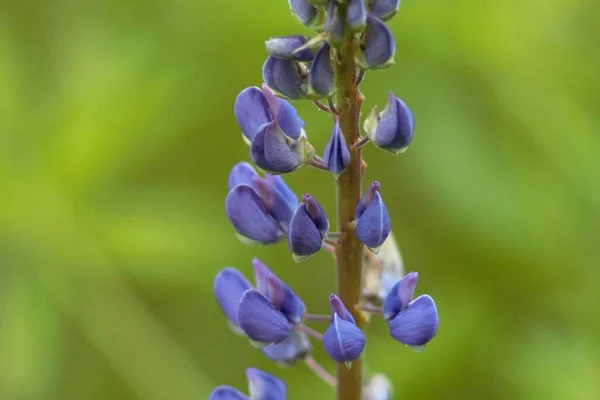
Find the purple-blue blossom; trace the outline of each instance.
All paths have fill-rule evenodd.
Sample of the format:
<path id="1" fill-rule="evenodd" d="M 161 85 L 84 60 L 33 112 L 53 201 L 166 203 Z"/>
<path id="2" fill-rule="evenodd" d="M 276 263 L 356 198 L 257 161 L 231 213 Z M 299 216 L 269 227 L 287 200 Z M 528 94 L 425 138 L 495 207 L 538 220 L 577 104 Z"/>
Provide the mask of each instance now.
<path id="1" fill-rule="evenodd" d="M 307 75 L 307 71 L 305 66 L 297 61 L 292 59 L 280 58 L 270 55 L 264 63 L 262 73 L 263 79 L 270 88 L 275 92 L 289 99 L 300 99 L 306 97 L 308 92 Z"/>
<path id="2" fill-rule="evenodd" d="M 313 25 L 318 17 L 319 13 L 319 10 L 311 4 L 310 0 L 288 0 L 292 12 L 301 23 L 307 26 Z"/>
<path id="3" fill-rule="evenodd" d="M 363 34 L 361 46 L 361 56 L 358 61 L 363 69 L 379 69 L 386 68 L 394 62 L 395 48 L 395 42 L 392 34 L 386 24 L 374 15 L 368 14 L 366 22 L 366 27 Z"/>
<path id="4" fill-rule="evenodd" d="M 324 43 L 318 50 L 310 67 L 309 74 L 309 85 L 312 95 L 316 95 L 318 97 L 325 97 L 332 94 L 334 83 L 334 74 L 330 54 L 331 49 L 328 43 Z"/>
<path id="5" fill-rule="evenodd" d="M 332 359 L 340 363 L 350 363 L 360 357 L 365 345 L 365 338 L 363 333 L 356 325 L 354 319 L 345 306 L 337 296 L 332 294 L 330 297 L 329 302 L 332 315 L 332 321 L 324 334 L 323 343 L 326 352 Z"/>
<path id="6" fill-rule="evenodd" d="M 336 119 L 332 133 L 323 153 L 323 158 L 329 170 L 336 178 L 346 169 L 350 162 L 350 152 L 348 148 L 343 134 L 340 128 L 339 119 Z"/>
<path id="7" fill-rule="evenodd" d="M 355 213 L 356 223 L 355 233 L 358 240 L 362 243 L 369 247 L 372 251 L 377 252 L 379 248 L 383 243 L 390 233 L 391 225 L 389 214 L 379 192 L 380 188 L 379 182 L 374 181 L 365 192 L 357 205 Z"/>
<path id="8" fill-rule="evenodd" d="M 370 12 L 381 20 L 386 21 L 392 18 L 396 13 L 398 9 L 400 4 L 400 0 L 370 0 Z"/>
<path id="9" fill-rule="evenodd" d="M 278 343 L 270 344 L 261 348 L 261 352 L 274 361 L 282 365 L 290 365 L 297 361 L 305 358 L 310 352 L 312 348 L 311 344 L 306 334 L 297 330 L 293 330 L 286 339 Z"/>
<path id="10" fill-rule="evenodd" d="M 371 141 L 377 146 L 392 153 L 397 154 L 405 151 L 409 144 L 412 142 L 415 123 L 413 114 L 409 107 L 399 98 L 390 92 L 388 98 L 388 102 L 386 107 L 380 114 L 376 107 L 365 120 L 364 128 Z"/>
<path id="11" fill-rule="evenodd" d="M 324 211 L 318 202 L 308 194 L 304 194 L 302 201 L 297 207 L 291 219 L 288 231 L 288 244 L 293 256 L 296 261 L 300 261 L 306 258 L 320 250 L 329 228 L 329 223 Z"/>
<path id="12" fill-rule="evenodd" d="M 358 32 L 364 29 L 366 25 L 367 16 L 367 12 L 364 0 L 350 0 L 347 7 L 346 18 L 346 23 L 350 30 L 354 32 Z"/>
<path id="13" fill-rule="evenodd" d="M 208 400 L 286 400 L 286 385 L 282 380 L 256 368 L 248 368 L 246 372 L 249 388 L 250 398 L 233 387 L 224 385 L 216 387 L 209 396 Z"/>

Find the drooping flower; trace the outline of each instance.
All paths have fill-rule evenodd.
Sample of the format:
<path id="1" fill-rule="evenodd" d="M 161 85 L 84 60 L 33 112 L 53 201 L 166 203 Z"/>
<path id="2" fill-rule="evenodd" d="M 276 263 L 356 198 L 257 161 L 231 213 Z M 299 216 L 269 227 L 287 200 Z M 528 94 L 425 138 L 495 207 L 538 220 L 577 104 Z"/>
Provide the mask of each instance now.
<path id="1" fill-rule="evenodd" d="M 415 124 L 414 116 L 409 107 L 400 99 L 390 92 L 386 108 L 380 114 L 375 106 L 369 116 L 365 119 L 364 128 L 371 141 L 381 148 L 395 154 L 402 153 L 412 141 Z"/>
<path id="2" fill-rule="evenodd" d="M 286 385 L 282 380 L 255 368 L 247 368 L 246 373 L 249 386 L 250 398 L 238 390 L 230 386 L 223 385 L 215 388 L 207 400 L 286 400 Z"/>
<path id="3" fill-rule="evenodd" d="M 305 306 L 296 294 L 258 259 L 252 261 L 255 274 L 256 289 L 251 287 L 249 283 L 239 271 L 231 267 L 223 269 L 216 277 L 213 285 L 215 297 L 224 314 L 235 331 L 243 333 L 256 343 L 265 344 L 280 342 L 286 339 L 295 325 L 301 322 L 305 311 Z"/>
<path id="4" fill-rule="evenodd" d="M 350 162 L 350 153 L 347 146 L 342 132 L 339 125 L 339 119 L 336 119 L 335 124 L 330 139 L 326 146 L 323 154 L 323 158 L 330 172 L 337 178 L 346 168 Z"/>
<path id="5" fill-rule="evenodd" d="M 395 339 L 404 344 L 419 350 L 433 338 L 436 334 L 439 320 L 437 309 L 433 300 L 430 296 L 425 294 L 420 296 L 413 300 L 414 291 L 417 283 L 418 277 L 417 273 L 411 272 L 396 283 L 384 300 L 383 307 L 384 318 L 388 321 L 391 336 Z"/>
<path id="6" fill-rule="evenodd" d="M 329 228 L 329 222 L 320 204 L 310 195 L 304 193 L 302 201 L 297 207 L 291 219 L 288 231 L 288 244 L 293 256 L 296 261 L 301 261 L 320 250 Z"/>
<path id="7" fill-rule="evenodd" d="M 308 39 L 306 36 L 300 35 L 289 35 L 291 36 L 274 37 L 265 42 L 265 45 L 268 53 L 273 56 L 278 58 L 291 59 L 307 62 L 312 61 L 315 55 L 310 48 L 301 48 L 307 43 Z"/>
<path id="8" fill-rule="evenodd" d="M 249 87 L 243 90 L 237 97 L 234 106 L 234 113 L 239 126 L 241 130 L 243 139 L 246 143 L 250 144 L 260 127 L 272 121 L 277 120 L 280 127 L 286 136 L 297 141 L 301 137 L 306 136 L 304 129 L 304 122 L 298 115 L 297 111 L 289 102 L 274 95 L 267 85 L 263 84 L 261 89 L 257 87 Z"/>
<path id="9" fill-rule="evenodd" d="M 225 202 L 227 215 L 241 240 L 250 244 L 269 244 L 277 242 L 285 235 L 289 222 L 298 203 L 296 196 L 287 186 L 281 177 L 266 174 L 264 178 L 259 177 L 252 166 L 247 163 L 238 163 L 233 167 L 228 180 L 229 191 Z"/>
<path id="10" fill-rule="evenodd" d="M 323 339 L 323 343 L 325 350 L 329 356 L 337 362 L 349 364 L 360 356 L 365 346 L 365 337 L 362 331 L 356 326 L 355 321 L 351 314 L 342 302 L 336 295 L 332 294 L 329 299 L 329 303 L 332 315 L 332 321 L 325 333 Z"/>
<path id="11" fill-rule="evenodd" d="M 358 62 L 363 69 L 380 69 L 385 68 L 394 63 L 395 47 L 395 42 L 392 34 L 386 24 L 374 15 L 368 14 L 366 22 L 366 27 L 363 34 L 361 44 L 361 51 L 359 55 Z"/>
<path id="12" fill-rule="evenodd" d="M 375 180 L 365 192 L 357 205 L 355 212 L 356 224 L 356 228 L 355 233 L 358 240 L 370 248 L 373 252 L 377 253 L 379 248 L 386 239 L 389 234 L 391 227 L 390 218 L 386 207 L 379 192 L 380 188 L 379 183 Z"/>

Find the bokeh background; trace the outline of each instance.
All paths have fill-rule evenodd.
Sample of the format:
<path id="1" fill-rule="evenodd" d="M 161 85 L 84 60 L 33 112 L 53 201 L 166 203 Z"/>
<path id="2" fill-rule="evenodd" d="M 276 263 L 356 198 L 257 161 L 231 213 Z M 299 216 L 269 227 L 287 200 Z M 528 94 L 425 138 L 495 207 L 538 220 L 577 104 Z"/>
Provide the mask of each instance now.
<path id="1" fill-rule="evenodd" d="M 260 84 L 265 39 L 275 35 L 309 32 L 290 16 L 286 0 L 201 0 L 3 1 L 0 11 L 0 400 L 76 399 L 203 400 L 217 383 L 246 388 L 244 370 L 251 365 L 274 373 L 288 381 L 289 399 L 332 399 L 334 393 L 303 365 L 281 370 L 229 330 L 212 296 L 212 280 L 218 269 L 230 264 L 250 274 L 250 259 L 256 255 L 292 285 L 313 312 L 326 311 L 326 296 L 335 289 L 334 270 L 328 254 L 319 254 L 304 263 L 294 265 L 284 243 L 268 248 L 249 248 L 237 241 L 224 213 L 226 178 L 233 163 L 249 158 L 231 111 L 234 98 L 243 87 Z M 380 179 L 407 269 L 420 272 L 419 293 L 430 293 L 438 304 L 441 322 L 437 338 L 420 355 L 391 340 L 382 323 L 369 325 L 367 360 L 370 370 L 386 372 L 396 386 L 397 399 L 600 399 L 600 120 L 600 51 L 600 7 L 597 2 L 578 0 L 478 1 L 405 0 L 391 25 L 397 41 L 397 63 L 392 69 L 368 74 L 363 85 L 366 111 L 376 104 L 383 106 L 391 89 L 412 107 L 418 123 L 413 146 L 398 158 L 370 147 L 364 153 L 369 166 L 366 180 Z M 304 168 L 285 179 L 299 193 L 310 190 L 335 218 L 333 179 L 319 171 Z M 296 103 L 313 144 L 321 151 L 331 130 L 328 117 L 306 102 Z M 330 370 L 334 367 L 317 344 L 314 355 Z"/>

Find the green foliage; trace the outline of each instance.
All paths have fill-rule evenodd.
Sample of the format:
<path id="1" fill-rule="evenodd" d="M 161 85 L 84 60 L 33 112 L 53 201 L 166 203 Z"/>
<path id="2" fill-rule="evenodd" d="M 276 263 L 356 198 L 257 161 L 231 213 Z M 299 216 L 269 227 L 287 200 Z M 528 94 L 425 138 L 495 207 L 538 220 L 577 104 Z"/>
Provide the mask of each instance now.
<path id="1" fill-rule="evenodd" d="M 249 158 L 232 114 L 233 100 L 242 88 L 260 83 L 260 68 L 266 55 L 262 43 L 270 35 L 306 32 L 290 15 L 285 0 L 165 1 L 55 1 L 4 2 L 0 8 L 0 343 L 0 399 L 151 399 L 203 399 L 217 383 L 245 386 L 244 368 L 255 365 L 286 379 L 291 399 L 330 399 L 334 393 L 301 365 L 280 371 L 244 340 L 230 333 L 212 297 L 212 279 L 217 270 L 229 264 L 249 273 L 251 256 L 259 256 L 301 295 L 312 312 L 327 311 L 326 297 L 334 288 L 334 267 L 324 251 L 302 264 L 294 264 L 284 243 L 272 250 L 239 245 L 223 211 L 227 173 L 236 161 Z M 596 52 L 600 10 L 598 3 L 565 0 L 449 1 L 405 1 L 390 26 L 397 40 L 396 68 L 367 74 L 363 87 L 366 111 L 376 104 L 383 108 L 389 89 L 408 102 L 416 117 L 415 139 L 408 152 L 396 158 L 371 147 L 366 148 L 367 180 L 379 179 L 408 269 L 420 272 L 419 291 L 435 296 L 441 319 L 437 338 L 419 355 L 389 339 L 383 324 L 371 323 L 366 356 L 367 364 L 389 374 L 399 399 L 595 399 L 600 391 L 598 293 L 600 282 L 600 123 L 597 117 L 600 57 Z M 286 180 L 299 193 L 308 189 L 332 211 L 334 187 L 330 175 L 306 168 Z M 322 150 L 331 129 L 328 117 L 304 102 L 297 104 L 312 143 Z M 321 348 L 315 354 L 332 369 Z"/>

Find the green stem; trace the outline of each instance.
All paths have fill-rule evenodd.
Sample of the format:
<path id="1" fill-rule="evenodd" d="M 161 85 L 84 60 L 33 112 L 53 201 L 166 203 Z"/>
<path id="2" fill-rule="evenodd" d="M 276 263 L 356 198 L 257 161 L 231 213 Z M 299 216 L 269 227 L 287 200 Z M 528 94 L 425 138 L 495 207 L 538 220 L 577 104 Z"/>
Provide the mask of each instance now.
<path id="1" fill-rule="evenodd" d="M 338 177 L 337 186 L 338 231 L 342 233 L 336 245 L 336 257 L 338 281 L 338 294 L 343 302 L 352 313 L 359 328 L 363 331 L 367 321 L 365 317 L 355 306 L 359 304 L 361 289 L 361 275 L 363 246 L 356 238 L 352 221 L 354 220 L 355 208 L 361 196 L 362 166 L 361 150 L 350 147 L 359 139 L 359 129 L 360 111 L 363 98 L 355 84 L 357 68 L 355 62 L 355 53 L 356 45 L 354 35 L 345 29 L 346 33 L 342 44 L 339 50 L 339 60 L 336 66 L 337 83 L 336 105 L 339 115 L 340 126 L 351 154 L 350 164 L 344 172 Z M 338 381 L 337 390 L 337 400 L 361 400 L 363 379 L 362 374 L 363 369 L 362 359 L 354 360 L 349 370 L 344 363 L 338 365 L 337 377 Z M 346 5 L 340 5 L 340 18 L 345 21 Z"/>

